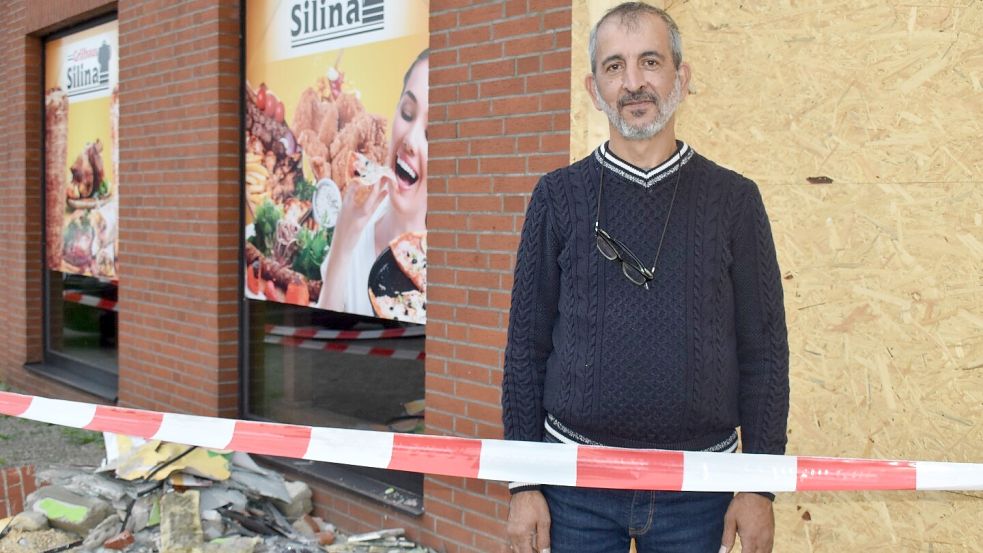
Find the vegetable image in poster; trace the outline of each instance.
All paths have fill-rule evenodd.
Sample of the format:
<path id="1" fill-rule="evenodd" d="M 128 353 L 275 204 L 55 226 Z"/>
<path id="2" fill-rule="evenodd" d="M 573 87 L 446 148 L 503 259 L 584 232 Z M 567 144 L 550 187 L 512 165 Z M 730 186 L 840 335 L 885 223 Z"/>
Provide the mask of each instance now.
<path id="1" fill-rule="evenodd" d="M 415 323 L 426 321 L 426 242 L 428 82 L 428 2 L 419 0 L 322 3 L 253 0 L 247 3 L 247 31 L 244 157 L 246 296 L 252 299 L 281 302 Z"/>
<path id="2" fill-rule="evenodd" d="M 118 276 L 118 191 L 115 183 L 118 172 L 118 99 L 116 51 L 117 47 L 117 23 L 113 21 L 49 41 L 45 47 L 45 195 L 46 217 L 45 225 L 46 263 L 50 270 L 115 280 Z"/>

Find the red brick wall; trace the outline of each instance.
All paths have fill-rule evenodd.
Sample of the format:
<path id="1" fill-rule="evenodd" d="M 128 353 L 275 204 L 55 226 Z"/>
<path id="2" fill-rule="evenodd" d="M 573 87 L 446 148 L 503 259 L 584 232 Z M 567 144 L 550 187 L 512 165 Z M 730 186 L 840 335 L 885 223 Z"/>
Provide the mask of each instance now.
<path id="1" fill-rule="evenodd" d="M 32 465 L 22 467 L 12 467 L 0 469 L 0 519 L 18 514 L 23 511 L 25 497 L 37 489 L 35 478 L 35 469 Z"/>
<path id="2" fill-rule="evenodd" d="M 33 35 L 40 36 L 74 25 L 110 12 L 115 8 L 116 2 L 111 0 L 61 0 L 57 1 L 30 1 L 24 2 L 24 24 L 27 32 Z"/>
<path id="3" fill-rule="evenodd" d="M 0 10 L 1 48 L 0 65 L 6 98 L 5 115 L 0 120 L 0 135 L 3 139 L 0 149 L 0 171 L 5 177 L 0 180 L 0 237 L 0 257 L 3 267 L 3 292 L 0 296 L 0 334 L 4 341 L 4 347 L 0 348 L 0 361 L 3 367 L 19 366 L 28 361 L 40 359 L 41 346 L 40 325 L 41 321 L 40 294 L 41 259 L 40 254 L 41 226 L 37 216 L 27 217 L 26 212 L 40 213 L 40 151 L 34 145 L 39 143 L 40 92 L 39 41 L 26 36 L 24 1 L 5 4 Z"/>
<path id="4" fill-rule="evenodd" d="M 119 394 L 121 404 L 168 411 L 227 416 L 237 415 L 238 371 L 239 156 L 240 27 L 238 2 L 214 0 L 131 0 L 119 2 L 120 88 L 120 193 Z"/>

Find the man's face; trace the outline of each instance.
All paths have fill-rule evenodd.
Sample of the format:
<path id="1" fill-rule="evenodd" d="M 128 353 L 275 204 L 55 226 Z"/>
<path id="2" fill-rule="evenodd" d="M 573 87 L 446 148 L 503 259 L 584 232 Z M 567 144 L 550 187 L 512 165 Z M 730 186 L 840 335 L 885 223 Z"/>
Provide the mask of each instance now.
<path id="1" fill-rule="evenodd" d="M 642 13 L 631 25 L 624 25 L 617 17 L 605 21 L 598 30 L 595 66 L 596 75 L 587 76 L 587 86 L 596 107 L 607 115 L 612 127 L 628 140 L 643 140 L 655 136 L 669 124 L 678 105 L 682 100 L 682 92 L 688 84 L 690 69 L 684 62 L 677 71 L 673 64 L 668 26 L 659 17 Z"/>

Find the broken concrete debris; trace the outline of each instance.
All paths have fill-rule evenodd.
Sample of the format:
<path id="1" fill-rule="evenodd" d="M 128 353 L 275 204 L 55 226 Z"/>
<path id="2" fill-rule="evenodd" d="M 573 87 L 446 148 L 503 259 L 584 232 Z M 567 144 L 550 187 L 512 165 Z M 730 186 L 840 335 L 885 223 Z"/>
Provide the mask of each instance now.
<path id="1" fill-rule="evenodd" d="M 133 553 L 435 553 L 406 539 L 401 527 L 345 536 L 329 523 L 313 515 L 312 489 L 301 481 L 285 481 L 281 474 L 258 465 L 245 453 L 206 450 L 201 448 L 116 436 L 108 442 L 111 457 L 98 469 L 55 467 L 38 471 L 38 479 L 43 485 L 27 499 L 24 512 L 0 522 L 0 553 L 55 553 L 63 551 L 98 553 L 124 552 Z"/>
<path id="2" fill-rule="evenodd" d="M 312 499 L 312 492 L 309 486 L 302 482 L 294 481 L 286 483 L 286 491 L 290 501 L 283 501 L 277 500 L 273 502 L 279 510 L 289 519 L 295 520 L 310 512 L 313 508 Z"/>
<path id="3" fill-rule="evenodd" d="M 183 493 L 171 492 L 163 494 L 160 500 L 161 512 L 160 532 L 161 536 L 161 551 L 168 553 L 197 553 L 195 549 L 204 543 L 199 509 L 198 492 L 193 490 L 189 490 Z"/>
<path id="4" fill-rule="evenodd" d="M 111 514 L 111 508 L 109 503 L 99 498 L 87 497 L 74 493 L 65 488 L 54 486 L 50 486 L 39 489 L 27 498 L 27 503 L 31 505 L 33 511 L 44 514 L 52 527 L 61 529 L 81 535 L 85 535 Z"/>
<path id="5" fill-rule="evenodd" d="M 31 532 L 43 530 L 49 528 L 48 520 L 46 516 L 42 513 L 27 511 L 18 514 L 11 519 L 5 530 L 19 530 L 27 532 Z"/>

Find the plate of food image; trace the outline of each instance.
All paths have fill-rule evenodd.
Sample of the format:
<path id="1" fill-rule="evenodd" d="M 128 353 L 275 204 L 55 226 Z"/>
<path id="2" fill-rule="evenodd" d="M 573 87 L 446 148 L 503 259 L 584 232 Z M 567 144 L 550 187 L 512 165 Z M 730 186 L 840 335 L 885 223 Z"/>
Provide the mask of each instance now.
<path id="1" fill-rule="evenodd" d="M 405 233 L 392 241 L 376 260 L 369 272 L 369 297 L 376 315 L 381 318 L 422 324 L 426 322 L 426 264 L 425 235 L 421 233 Z"/>

